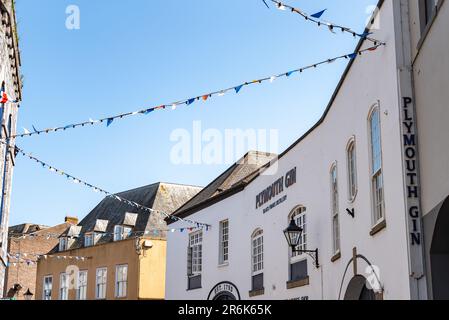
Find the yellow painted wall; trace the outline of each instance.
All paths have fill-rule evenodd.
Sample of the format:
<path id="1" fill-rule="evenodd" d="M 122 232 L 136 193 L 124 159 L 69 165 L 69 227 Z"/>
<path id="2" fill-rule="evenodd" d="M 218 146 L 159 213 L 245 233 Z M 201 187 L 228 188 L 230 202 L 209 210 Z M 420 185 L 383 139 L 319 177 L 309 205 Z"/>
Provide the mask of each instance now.
<path id="1" fill-rule="evenodd" d="M 149 240 L 152 245 L 152 249 L 144 249 L 142 254 L 139 258 L 139 294 L 138 292 L 139 299 L 165 299 L 165 286 L 166 264 L 166 240 Z M 145 239 L 142 242 L 142 247 L 145 248 Z"/>
<path id="2" fill-rule="evenodd" d="M 77 266 L 80 271 L 88 270 L 88 281 L 87 300 L 95 300 L 96 272 L 96 268 L 107 267 L 108 271 L 107 276 L 106 300 L 115 300 L 115 279 L 116 265 L 128 264 L 128 280 L 127 297 L 121 300 L 136 300 L 140 298 L 147 299 L 164 299 L 164 293 L 161 289 L 165 288 L 165 260 L 166 240 L 153 240 L 148 238 L 139 241 L 140 245 L 146 240 L 153 242 L 153 248 L 144 248 L 140 251 L 136 250 L 136 239 L 129 239 L 117 242 L 112 242 L 91 247 L 68 251 L 56 254 L 59 256 L 68 256 L 91 257 L 86 261 L 80 261 L 73 259 L 60 259 L 54 258 L 42 259 L 38 262 L 36 284 L 36 299 L 41 301 L 43 294 L 43 280 L 46 275 L 53 275 L 52 300 L 59 300 L 60 274 L 66 272 L 66 268 L 71 265 Z M 69 300 L 76 300 L 76 290 L 69 290 Z"/>

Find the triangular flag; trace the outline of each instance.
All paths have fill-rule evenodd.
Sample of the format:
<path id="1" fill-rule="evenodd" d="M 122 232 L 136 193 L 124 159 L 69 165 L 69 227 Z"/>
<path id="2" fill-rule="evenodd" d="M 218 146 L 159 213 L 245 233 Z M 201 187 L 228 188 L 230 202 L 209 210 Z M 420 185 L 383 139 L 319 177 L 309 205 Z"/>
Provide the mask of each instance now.
<path id="1" fill-rule="evenodd" d="M 31 133 L 28 129 L 24 128 L 23 127 L 24 133 L 24 134 L 28 134 L 27 135 Z"/>
<path id="2" fill-rule="evenodd" d="M 209 97 L 209 95 L 205 95 L 201 98 L 205 101 L 207 101 Z"/>
<path id="3" fill-rule="evenodd" d="M 289 77 L 296 71 L 289 71 L 291 72 L 287 72 L 286 75 L 288 77 Z"/>
<path id="4" fill-rule="evenodd" d="M 109 118 L 108 120 L 107 118 L 107 127 L 108 127 L 113 123 L 114 119 L 113 118 Z"/>
<path id="5" fill-rule="evenodd" d="M 35 133 L 39 132 L 38 131 L 35 127 L 34 124 L 32 127 Z"/>
<path id="6" fill-rule="evenodd" d="M 8 96 L 6 92 L 2 91 L 1 94 L 1 98 L 0 103 L 2 104 L 6 104 L 4 103 L 8 102 Z"/>
<path id="7" fill-rule="evenodd" d="M 196 98 L 191 98 L 193 99 L 189 99 L 186 103 L 188 105 L 190 105 L 194 103 L 195 99 Z"/>
<path id="8" fill-rule="evenodd" d="M 147 115 L 151 113 L 156 109 L 152 108 L 149 108 L 151 109 L 148 109 L 142 113 L 145 115 Z"/>
<path id="9" fill-rule="evenodd" d="M 327 9 L 325 9 L 312 15 L 310 16 L 317 19 L 318 19 L 322 18 L 321 17 Z"/>
<path id="10" fill-rule="evenodd" d="M 351 53 L 353 54 L 350 54 L 347 56 L 351 59 L 355 59 L 357 57 L 357 53 Z"/>
<path id="11" fill-rule="evenodd" d="M 237 94 L 238 93 L 239 93 L 243 86 L 244 85 L 239 85 L 241 86 L 238 86 L 234 88 Z"/>
<path id="12" fill-rule="evenodd" d="M 373 33 L 371 32 L 365 32 L 361 34 L 359 34 L 357 35 L 364 39 L 371 34 Z"/>

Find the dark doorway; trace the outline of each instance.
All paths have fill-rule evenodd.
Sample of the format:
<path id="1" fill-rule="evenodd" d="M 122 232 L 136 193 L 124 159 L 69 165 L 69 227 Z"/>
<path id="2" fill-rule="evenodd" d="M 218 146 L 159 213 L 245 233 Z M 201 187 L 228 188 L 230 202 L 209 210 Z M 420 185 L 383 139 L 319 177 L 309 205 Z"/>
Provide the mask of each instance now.
<path id="1" fill-rule="evenodd" d="M 368 288 L 366 284 L 367 284 L 367 282 L 366 278 L 360 275 L 357 275 L 353 278 L 352 278 L 348 285 L 345 295 L 344 300 L 376 300 L 375 294 L 373 290 Z"/>
<path id="2" fill-rule="evenodd" d="M 430 253 L 431 275 L 432 283 L 433 299 L 438 300 L 449 300 L 449 221 L 449 197 L 442 205 L 437 218 L 431 244 Z"/>
<path id="3" fill-rule="evenodd" d="M 212 300 L 221 301 L 233 301 L 237 300 L 234 295 L 228 292 L 223 292 L 219 294 Z"/>

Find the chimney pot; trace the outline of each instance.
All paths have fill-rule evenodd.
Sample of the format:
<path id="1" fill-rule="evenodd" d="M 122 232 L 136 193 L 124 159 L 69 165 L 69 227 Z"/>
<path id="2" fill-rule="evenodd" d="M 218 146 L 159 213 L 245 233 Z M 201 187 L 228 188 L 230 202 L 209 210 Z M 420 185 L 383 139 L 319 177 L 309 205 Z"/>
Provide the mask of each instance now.
<path id="1" fill-rule="evenodd" d="M 77 225 L 78 223 L 79 222 L 77 217 L 72 217 L 68 216 L 66 217 L 65 218 L 65 222 L 68 223 L 72 224 L 73 225 Z"/>

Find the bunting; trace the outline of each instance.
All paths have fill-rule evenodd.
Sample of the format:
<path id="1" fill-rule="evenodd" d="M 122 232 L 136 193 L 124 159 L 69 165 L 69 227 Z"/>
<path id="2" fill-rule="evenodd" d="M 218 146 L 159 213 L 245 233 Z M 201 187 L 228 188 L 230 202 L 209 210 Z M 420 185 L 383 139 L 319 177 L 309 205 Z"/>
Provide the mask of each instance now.
<path id="1" fill-rule="evenodd" d="M 196 101 L 202 100 L 205 102 L 214 97 L 221 97 L 228 93 L 233 91 L 238 95 L 245 86 L 256 85 L 266 82 L 272 83 L 279 78 L 288 78 L 295 73 L 304 71 L 337 61 L 343 59 L 354 59 L 357 55 L 361 55 L 366 52 L 371 52 L 376 50 L 381 46 L 386 45 L 383 43 L 377 43 L 369 48 L 335 57 L 324 60 L 313 64 L 298 68 L 275 75 L 269 76 L 243 83 L 238 85 L 208 93 L 199 95 L 193 98 L 182 100 L 153 107 L 143 109 L 136 111 L 120 114 L 97 120 L 89 118 L 89 121 L 72 124 L 53 128 L 49 128 L 42 130 L 38 130 L 33 126 L 33 132 L 25 128 L 23 134 L 14 135 L 13 138 L 24 137 L 28 137 L 36 135 L 45 134 L 88 126 L 106 123 L 106 127 L 109 127 L 116 120 L 120 120 L 129 117 L 139 115 L 148 115 L 156 111 L 169 109 L 174 110 L 183 105 L 189 106 L 193 105 Z"/>
<path id="2" fill-rule="evenodd" d="M 327 9 L 321 10 L 313 14 L 307 14 L 302 10 L 286 4 L 281 2 L 277 0 L 268 0 L 274 3 L 279 10 L 283 11 L 287 11 L 287 9 L 293 13 L 299 14 L 301 16 L 307 21 L 313 23 L 319 27 L 323 26 L 321 25 L 327 26 L 328 30 L 333 33 L 338 29 L 345 33 L 351 34 L 353 37 L 357 37 L 371 41 L 374 45 L 381 44 L 386 44 L 368 36 L 373 33 L 367 32 L 359 33 L 347 27 L 321 19 Z"/>

